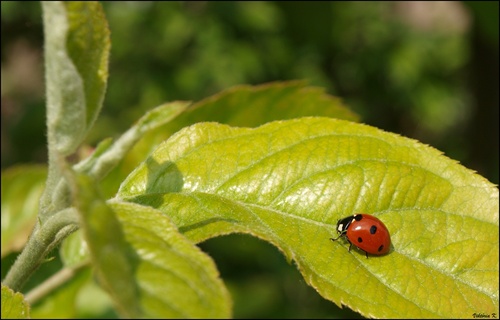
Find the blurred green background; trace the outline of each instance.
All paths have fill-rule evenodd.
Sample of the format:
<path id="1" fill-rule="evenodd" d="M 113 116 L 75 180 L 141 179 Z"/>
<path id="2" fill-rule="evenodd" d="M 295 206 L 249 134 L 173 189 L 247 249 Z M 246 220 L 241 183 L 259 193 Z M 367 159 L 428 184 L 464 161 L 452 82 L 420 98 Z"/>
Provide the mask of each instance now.
<path id="1" fill-rule="evenodd" d="M 168 2 L 136 2 L 104 2 L 103 6 L 111 29 L 110 77 L 103 111 L 87 140 L 92 146 L 105 137 L 119 135 L 147 110 L 166 101 L 179 100 L 199 100 L 236 84 L 259 84 L 272 81 L 306 79 L 312 85 L 326 88 L 327 92 L 340 98 L 362 118 L 362 122 L 421 141 L 432 146 L 498 185 L 499 168 L 499 2 Z M 43 34 L 40 3 L 36 2 L 1 2 L 1 60 L 2 70 L 1 169 L 20 163 L 46 163 L 46 154 L 43 60 Z M 318 296 L 312 288 L 307 287 L 295 267 L 288 264 L 278 250 L 266 243 L 248 236 L 234 235 L 210 240 L 200 246 L 214 258 L 235 300 L 235 317 L 276 318 L 357 317 L 358 313 L 342 310 Z"/>

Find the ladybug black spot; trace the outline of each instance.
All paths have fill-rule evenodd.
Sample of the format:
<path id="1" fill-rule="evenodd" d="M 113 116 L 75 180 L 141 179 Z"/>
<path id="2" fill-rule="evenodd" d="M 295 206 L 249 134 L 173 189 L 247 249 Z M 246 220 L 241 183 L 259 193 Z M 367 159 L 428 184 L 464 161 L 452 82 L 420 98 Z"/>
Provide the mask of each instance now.
<path id="1" fill-rule="evenodd" d="M 377 227 L 374 225 L 373 224 L 370 228 L 370 234 L 375 234 L 377 231 Z"/>
<path id="2" fill-rule="evenodd" d="M 364 240 L 360 237 L 358 237 L 357 241 L 359 242 L 357 243 L 362 243 L 363 241 Z"/>
<path id="3" fill-rule="evenodd" d="M 382 245 L 378 248 L 378 252 L 381 252 L 384 248 L 384 246 Z"/>

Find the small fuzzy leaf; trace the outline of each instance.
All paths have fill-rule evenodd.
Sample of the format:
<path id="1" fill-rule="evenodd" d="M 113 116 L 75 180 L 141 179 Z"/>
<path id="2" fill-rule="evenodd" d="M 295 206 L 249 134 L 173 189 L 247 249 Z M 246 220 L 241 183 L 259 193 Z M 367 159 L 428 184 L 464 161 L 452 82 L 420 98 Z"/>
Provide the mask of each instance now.
<path id="1" fill-rule="evenodd" d="M 457 318 L 472 317 L 474 313 L 498 314 L 498 263 L 499 258 L 498 189 L 489 182 L 432 148 L 412 140 L 365 125 L 327 118 L 303 118 L 293 120 L 272 122 L 254 129 L 233 127 L 212 123 L 202 123 L 183 129 L 164 143 L 124 181 L 118 194 L 119 198 L 156 208 L 167 214 L 187 237 L 197 242 L 214 237 L 235 232 L 248 233 L 274 243 L 290 260 L 294 260 L 307 282 L 323 296 L 339 305 L 346 305 L 365 316 L 415 318 L 436 317 Z M 380 218 L 392 234 L 392 247 L 389 255 L 366 257 L 360 250 L 347 251 L 347 242 L 328 240 L 336 235 L 336 221 L 358 212 L 370 213 Z"/>
<path id="2" fill-rule="evenodd" d="M 48 141 L 50 150 L 55 150 L 64 155 L 68 155 L 75 151 L 93 124 L 101 109 L 105 93 L 108 73 L 108 59 L 110 47 L 109 30 L 101 5 L 97 2 L 70 2 L 66 3 L 53 1 L 55 2 L 42 2 L 44 23 L 47 107 Z"/>

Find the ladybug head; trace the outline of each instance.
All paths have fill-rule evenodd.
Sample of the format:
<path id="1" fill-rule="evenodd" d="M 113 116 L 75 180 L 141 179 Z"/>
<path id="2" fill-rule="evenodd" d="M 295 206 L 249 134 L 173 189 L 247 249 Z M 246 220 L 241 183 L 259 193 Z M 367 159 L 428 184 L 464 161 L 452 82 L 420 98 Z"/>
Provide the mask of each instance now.
<path id="1" fill-rule="evenodd" d="M 340 234 L 344 234 L 346 233 L 348 228 L 352 222 L 354 218 L 354 216 L 351 216 L 338 220 L 337 225 L 337 232 Z"/>

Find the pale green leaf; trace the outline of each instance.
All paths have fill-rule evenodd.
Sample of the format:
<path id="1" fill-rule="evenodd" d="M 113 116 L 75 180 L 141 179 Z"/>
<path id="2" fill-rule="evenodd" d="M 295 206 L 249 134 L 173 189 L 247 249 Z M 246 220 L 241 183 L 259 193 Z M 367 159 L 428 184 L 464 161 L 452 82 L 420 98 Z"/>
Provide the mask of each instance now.
<path id="1" fill-rule="evenodd" d="M 273 122 L 254 129 L 233 127 L 212 123 L 199 124 L 183 129 L 165 142 L 124 181 L 118 194 L 118 198 L 154 207 L 167 214 L 187 237 L 197 242 L 220 235 L 238 232 L 249 233 L 273 243 L 291 260 L 295 261 L 305 280 L 323 296 L 339 305 L 346 305 L 366 316 L 376 317 L 419 318 L 426 317 L 469 318 L 475 313 L 498 314 L 498 262 L 499 258 L 498 191 L 492 184 L 434 149 L 412 140 L 365 125 L 327 118 L 303 118 L 294 120 Z M 384 221 L 392 235 L 392 247 L 389 255 L 366 258 L 363 252 L 356 250 L 349 251 L 347 242 L 328 240 L 336 235 L 336 220 L 358 212 L 371 213 Z"/>
<path id="2" fill-rule="evenodd" d="M 198 102 L 193 106 L 194 110 L 201 108 L 190 116 L 195 116 L 194 121 L 209 120 L 222 122 L 237 126 L 257 126 L 273 120 L 282 120 L 306 116 L 325 116 L 354 121 L 359 117 L 349 109 L 345 107 L 339 98 L 326 94 L 324 88 L 307 86 L 305 81 L 290 81 L 286 82 L 275 82 L 256 86 L 244 85 L 235 86 Z"/>
<path id="3" fill-rule="evenodd" d="M 286 82 L 275 82 L 257 86 L 243 85 L 235 86 L 195 103 L 190 110 L 179 117 L 166 128 L 171 134 L 184 127 L 201 121 L 213 121 L 228 124 L 235 126 L 254 127 L 272 121 L 289 119 L 306 116 L 325 116 L 354 121 L 358 121 L 358 116 L 343 105 L 339 98 L 326 94 L 323 88 L 309 86 L 303 81 L 290 81 Z"/>
<path id="4" fill-rule="evenodd" d="M 18 251 L 23 248 L 36 221 L 39 200 L 44 188 L 45 181 L 47 174 L 47 169 L 43 166 L 32 166 L 25 165 L 12 167 L 2 172 L 1 183 L 1 251 L 2 257 L 13 251 Z"/>
<path id="5" fill-rule="evenodd" d="M 17 293 L 8 287 L 2 284 L 1 287 L 1 319 L 30 319 L 30 308 L 29 304 L 25 301 L 23 296 L 21 293 Z"/>
<path id="6" fill-rule="evenodd" d="M 101 5 L 97 2 L 42 2 L 44 24 L 47 106 L 48 141 L 50 150 L 56 150 L 65 156 L 75 151 L 93 124 L 102 107 L 108 74 L 108 60 L 110 47 L 109 30 Z"/>
<path id="7" fill-rule="evenodd" d="M 81 178 L 78 194 L 78 206 L 84 215 L 82 225 L 92 260 L 97 272 L 100 283 L 110 294 L 120 314 L 126 317 L 177 318 L 226 318 L 230 316 L 230 299 L 212 260 L 194 245 L 180 234 L 167 216 L 152 208 L 129 203 L 112 202 L 108 206 L 92 191 L 93 185 Z"/>

